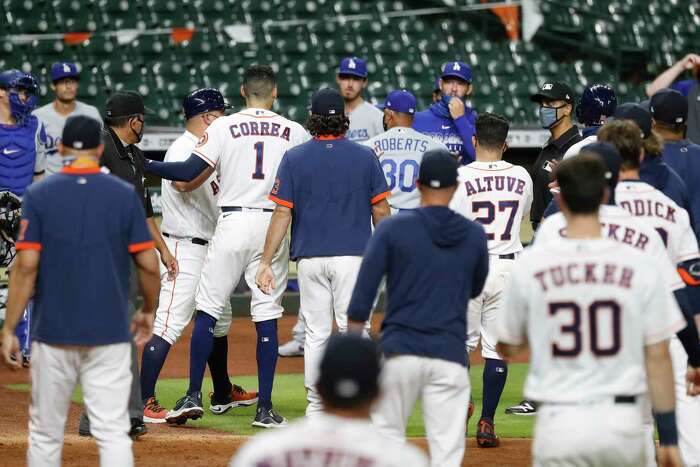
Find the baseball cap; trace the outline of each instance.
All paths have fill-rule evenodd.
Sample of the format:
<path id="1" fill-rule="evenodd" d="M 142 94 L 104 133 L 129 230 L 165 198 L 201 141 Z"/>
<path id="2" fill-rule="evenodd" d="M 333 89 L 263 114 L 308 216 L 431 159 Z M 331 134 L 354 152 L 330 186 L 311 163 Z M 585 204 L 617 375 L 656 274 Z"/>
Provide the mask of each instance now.
<path id="1" fill-rule="evenodd" d="M 631 120 L 640 128 L 643 138 L 647 138 L 651 133 L 651 113 L 640 104 L 634 103 L 625 103 L 618 106 L 613 118 L 619 120 L 621 119 Z"/>
<path id="2" fill-rule="evenodd" d="M 580 153 L 586 152 L 595 153 L 601 157 L 607 169 L 605 175 L 605 177 L 610 187 L 613 188 L 617 185 L 621 163 L 621 158 L 617 149 L 611 143 L 598 141 L 581 148 Z"/>
<path id="3" fill-rule="evenodd" d="M 186 120 L 197 115 L 214 110 L 224 110 L 233 108 L 233 106 L 225 102 L 223 95 L 217 89 L 209 88 L 204 88 L 200 89 L 197 89 L 186 96 L 183 101 L 183 107 Z"/>
<path id="4" fill-rule="evenodd" d="M 51 70 L 51 81 L 54 82 L 69 77 L 75 78 L 79 78 L 79 75 L 76 64 L 71 62 L 57 62 L 52 65 Z"/>
<path id="5" fill-rule="evenodd" d="M 448 151 L 443 149 L 436 149 L 424 153 L 422 161 L 419 170 L 418 182 L 423 186 L 431 188 L 444 188 L 453 186 L 457 184 L 458 174 L 458 163 L 454 156 Z"/>
<path id="6" fill-rule="evenodd" d="M 417 104 L 415 96 L 407 90 L 395 90 L 388 95 L 383 106 L 378 107 L 383 108 L 398 112 L 406 113 L 411 115 L 415 114 Z"/>
<path id="7" fill-rule="evenodd" d="M 107 119 L 114 118 L 136 115 L 137 114 L 146 114 L 153 113 L 152 110 L 144 106 L 143 100 L 140 94 L 135 91 L 118 91 L 111 95 L 107 102 L 106 106 L 105 115 Z"/>
<path id="8" fill-rule="evenodd" d="M 367 69 L 365 61 L 359 58 L 355 57 L 346 57 L 341 60 L 337 75 L 349 75 L 356 76 L 362 78 L 367 78 Z"/>
<path id="9" fill-rule="evenodd" d="M 315 115 L 326 116 L 344 115 L 344 102 L 342 97 L 337 90 L 329 88 L 324 88 L 314 93 L 311 100 L 311 113 Z"/>
<path id="10" fill-rule="evenodd" d="M 470 66 L 463 62 L 459 61 L 452 61 L 444 64 L 442 68 L 440 78 L 452 77 L 456 77 L 470 83 L 472 79 L 472 71 Z"/>
<path id="11" fill-rule="evenodd" d="M 688 115 L 688 99 L 675 89 L 666 88 L 658 91 L 651 97 L 650 104 L 651 116 L 658 121 L 674 125 L 681 125 L 686 122 Z"/>
<path id="12" fill-rule="evenodd" d="M 338 334 L 330 338 L 320 364 L 320 373 L 317 385 L 319 391 L 326 402 L 337 407 L 351 407 L 359 403 L 370 400 L 378 394 L 379 390 L 378 380 L 380 371 L 380 356 L 376 345 L 372 340 L 353 335 L 344 335 Z"/>
<path id="13" fill-rule="evenodd" d="M 90 117 L 80 115 L 69 117 L 66 121 L 62 134 L 62 142 L 65 147 L 81 150 L 92 149 L 98 147 L 102 142 L 102 126 L 100 122 Z"/>
<path id="14" fill-rule="evenodd" d="M 531 95 L 530 100 L 534 102 L 540 103 L 544 100 L 562 100 L 570 104 L 573 104 L 573 93 L 571 89 L 567 84 L 560 82 L 553 81 L 551 82 L 545 82 L 537 93 Z"/>

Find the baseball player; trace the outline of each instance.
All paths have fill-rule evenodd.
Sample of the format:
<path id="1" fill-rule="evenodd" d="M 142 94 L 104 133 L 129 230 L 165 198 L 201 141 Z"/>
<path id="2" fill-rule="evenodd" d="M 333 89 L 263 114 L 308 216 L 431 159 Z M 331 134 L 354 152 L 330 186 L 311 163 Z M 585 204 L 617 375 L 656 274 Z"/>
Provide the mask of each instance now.
<path id="1" fill-rule="evenodd" d="M 383 115 L 381 111 L 363 98 L 362 93 L 368 84 L 368 75 L 365 61 L 357 57 L 347 57 L 341 60 L 336 77 L 336 83 L 345 103 L 345 111 L 350 121 L 350 126 L 347 132 L 347 138 L 352 141 L 361 142 L 375 136 L 383 131 Z"/>
<path id="2" fill-rule="evenodd" d="M 348 312 L 350 330 L 360 332 L 369 314 L 381 279 L 385 274 L 387 279 L 388 303 L 381 335 L 381 347 L 386 357 L 381 384 L 383 394 L 373 411 L 372 418 L 377 427 L 388 436 L 398 441 L 404 441 L 407 422 L 417 399 L 421 398 L 432 466 L 452 467 L 461 465 L 465 447 L 465 434 L 470 386 L 467 370 L 466 333 L 466 311 L 468 300 L 481 294 L 488 272 L 488 256 L 486 234 L 480 225 L 457 214 L 448 207 L 458 185 L 457 161 L 449 151 L 439 150 L 425 153 L 420 166 L 418 184 L 421 195 L 421 207 L 398 214 L 379 224 L 367 247 Z"/>
<path id="3" fill-rule="evenodd" d="M 58 152 L 58 148 L 63 128 L 68 117 L 78 115 L 85 115 L 98 121 L 102 120 L 98 109 L 91 105 L 78 101 L 76 98 L 79 87 L 80 75 L 74 62 L 56 62 L 51 67 L 50 76 L 51 82 L 50 86 L 55 95 L 55 99 L 51 102 L 34 110 L 33 114 L 38 118 L 44 128 L 46 137 L 45 149 L 46 153 L 46 175 L 56 174 L 61 170 L 63 160 Z"/>
<path id="4" fill-rule="evenodd" d="M 497 447 L 499 442 L 494 425 L 495 414 L 507 377 L 507 366 L 495 350 L 497 313 L 510 270 L 523 248 L 520 238 L 520 225 L 523 218 L 528 215 L 532 201 L 532 181 L 526 169 L 520 166 L 516 166 L 502 160 L 510 124 L 503 116 L 487 113 L 479 116 L 476 121 L 474 142 L 476 161 L 459 169 L 459 185 L 450 207 L 467 218 L 480 223 L 487 233 L 489 256 L 489 273 L 483 292 L 468 304 L 468 333 L 467 348 L 470 353 L 475 350 L 481 337 L 482 353 L 485 363 L 483 373 L 483 407 L 476 434 L 477 443 L 481 447 Z"/>
<path id="5" fill-rule="evenodd" d="M 445 64 L 442 68 L 440 78 L 441 99 L 433 104 L 429 109 L 416 113 L 413 125 L 414 129 L 445 144 L 453 154 L 457 156 L 465 165 L 473 161 L 475 157 L 472 141 L 476 112 L 466 104 L 466 99 L 473 92 L 471 67 L 464 62 L 452 61 Z"/>
<path id="6" fill-rule="evenodd" d="M 583 147 L 596 141 L 597 139 L 596 134 L 599 128 L 607 122 L 614 115 L 617 108 L 617 100 L 615 92 L 612 87 L 606 84 L 595 84 L 585 87 L 576 106 L 575 112 L 578 122 L 584 125 L 581 134 L 583 139 L 577 143 L 569 147 L 563 157 L 568 158 L 577 155 Z"/>
<path id="7" fill-rule="evenodd" d="M 273 186 L 275 173 L 285 152 L 310 138 L 302 126 L 271 111 L 277 92 L 275 74 L 268 65 L 254 65 L 245 70 L 241 92 L 246 101 L 247 108 L 237 113 L 216 119 L 204 133 L 189 158 L 182 162 L 166 162 L 148 161 L 149 170 L 165 179 L 188 182 L 216 171 L 220 178 L 220 190 L 217 203 L 221 211 L 216 228 L 205 258 L 198 292 L 195 300 L 196 310 L 190 357 L 190 386 L 186 394 L 165 417 L 167 422 L 180 423 L 203 416 L 201 388 L 205 365 L 212 350 L 213 336 L 227 335 L 231 321 L 231 312 L 223 314 L 226 302 L 243 273 L 251 290 L 251 315 L 256 327 L 259 397 L 253 427 L 278 427 L 286 424 L 286 419 L 274 411 L 271 398 L 277 355 L 277 319 L 282 316 L 281 297 L 286 287 L 289 256 L 286 239 L 272 252 L 270 266 L 276 285 L 267 295 L 254 286 L 254 276 L 263 254 L 263 240 L 271 218 L 274 204 L 267 196 Z"/>
<path id="8" fill-rule="evenodd" d="M 420 206 L 420 195 L 416 187 L 416 179 L 423 154 L 428 151 L 438 149 L 448 149 L 445 145 L 413 129 L 412 125 L 416 109 L 416 99 L 411 93 L 405 90 L 398 90 L 390 93 L 387 97 L 384 104 L 384 126 L 387 131 L 361 143 L 373 149 L 380 161 L 391 194 L 389 201 L 393 213 L 406 209 L 414 209 Z"/>
<path id="9" fill-rule="evenodd" d="M 321 89 L 312 96 L 311 113 L 307 126 L 314 139 L 289 151 L 282 160 L 269 198 L 277 204 L 267 234 L 263 255 L 256 277 L 256 284 L 265 293 L 273 293 L 279 285 L 274 269 L 273 255 L 285 238 L 288 227 L 292 224 L 291 241 L 291 258 L 298 261 L 298 275 L 300 287 L 300 311 L 306 325 L 306 334 L 304 354 L 304 383 L 307 390 L 307 415 L 317 414 L 323 409 L 317 386 L 319 362 L 332 331 L 334 318 L 339 332 L 347 332 L 347 309 L 365 248 L 371 233 L 371 220 L 375 225 L 391 213 L 387 201 L 389 191 L 378 160 L 370 149 L 345 138 L 349 123 L 344 111 L 344 101 L 335 89 Z"/>
<path id="10" fill-rule="evenodd" d="M 244 446 L 231 461 L 230 467 L 252 467 L 285 465 L 294 466 L 323 465 L 327 466 L 428 467 L 428 460 L 422 452 L 409 444 L 399 443 L 384 436 L 370 421 L 370 408 L 379 395 L 380 356 L 376 345 L 370 340 L 355 336 L 335 335 L 329 341 L 320 364 L 318 388 L 326 412 L 316 417 L 308 417 L 292 424 L 286 429 L 257 436 Z"/>
<path id="11" fill-rule="evenodd" d="M 533 449 L 534 465 L 594 465 L 639 466 L 645 464 L 644 395 L 649 387 L 659 433 L 658 463 L 663 466 L 680 466 L 671 365 L 667 342 L 674 332 L 685 327 L 685 321 L 673 297 L 656 270 L 656 264 L 634 249 L 602 237 L 597 212 L 605 194 L 605 167 L 598 156 L 585 155 L 563 161 L 556 171 L 561 191 L 560 205 L 566 220 L 567 237 L 547 244 L 537 243 L 522 255 L 513 270 L 505 291 L 499 324 L 498 352 L 511 357 L 529 343 L 531 363 L 525 387 L 525 396 L 539 403 Z M 552 443 L 552 433 L 558 438 Z"/>
<path id="12" fill-rule="evenodd" d="M 161 189 L 163 218 L 161 224 L 162 235 L 169 249 L 175 256 L 179 265 L 179 272 L 176 280 L 169 280 L 166 269 L 162 265 L 160 297 L 154 325 L 154 335 L 145 347 L 142 358 L 140 378 L 141 393 L 144 403 L 144 423 L 165 423 L 166 411 L 158 402 L 155 396 L 155 385 L 171 346 L 175 343 L 192 317 L 195 305 L 195 298 L 208 245 L 213 236 L 218 215 L 217 198 L 220 188 L 215 174 L 207 176 L 201 176 L 190 183 L 162 181 Z M 225 113 L 231 106 L 225 102 L 221 93 L 217 89 L 205 88 L 191 92 L 184 98 L 183 108 L 186 121 L 185 132 L 173 142 L 165 155 L 164 162 L 182 161 L 187 159 L 210 124 Z M 223 405 L 230 407 L 251 405 L 257 402 L 257 393 L 248 393 L 239 386 L 231 385 L 226 373 L 222 379 L 221 374 L 213 375 L 222 368 L 210 365 L 216 388 L 212 396 L 211 408 Z M 227 344 L 227 336 L 215 338 L 215 347 Z"/>

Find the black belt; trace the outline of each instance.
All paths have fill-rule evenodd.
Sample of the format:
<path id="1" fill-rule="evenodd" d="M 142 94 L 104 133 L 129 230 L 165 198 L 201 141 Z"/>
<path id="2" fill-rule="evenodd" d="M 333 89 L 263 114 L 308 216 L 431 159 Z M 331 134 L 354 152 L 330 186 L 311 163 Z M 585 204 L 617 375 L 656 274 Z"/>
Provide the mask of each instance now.
<path id="1" fill-rule="evenodd" d="M 514 260 L 515 258 L 515 254 L 513 253 L 510 254 L 500 255 L 498 255 L 499 260 L 500 259 L 509 259 Z"/>
<path id="2" fill-rule="evenodd" d="M 199 245 L 206 246 L 208 245 L 208 241 L 200 238 L 192 237 L 194 238 L 181 238 L 184 240 L 189 240 L 192 242 L 191 243 Z M 162 231 L 162 235 L 166 237 L 171 238 L 178 239 L 178 238 L 172 235 Z"/>
<path id="3" fill-rule="evenodd" d="M 238 212 L 245 211 L 243 207 L 235 206 L 223 206 L 225 207 L 221 207 L 222 212 Z M 265 212 L 273 212 L 274 210 L 275 209 L 263 208 L 245 208 L 245 209 L 249 209 L 255 211 L 255 210 Z"/>
<path id="4" fill-rule="evenodd" d="M 619 395 L 614 397 L 614 402 L 617 404 L 634 404 L 636 401 L 637 397 L 633 395 Z"/>

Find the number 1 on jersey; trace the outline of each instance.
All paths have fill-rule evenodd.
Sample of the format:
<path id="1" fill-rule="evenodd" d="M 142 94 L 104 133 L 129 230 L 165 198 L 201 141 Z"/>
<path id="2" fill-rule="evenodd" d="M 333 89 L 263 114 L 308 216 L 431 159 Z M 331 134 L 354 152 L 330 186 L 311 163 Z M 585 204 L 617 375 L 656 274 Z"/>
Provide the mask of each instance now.
<path id="1" fill-rule="evenodd" d="M 256 156 L 255 167 L 255 171 L 252 175 L 252 178 L 260 180 L 264 179 L 265 177 L 262 171 L 263 169 L 264 146 L 264 142 L 258 142 L 254 144 Z"/>

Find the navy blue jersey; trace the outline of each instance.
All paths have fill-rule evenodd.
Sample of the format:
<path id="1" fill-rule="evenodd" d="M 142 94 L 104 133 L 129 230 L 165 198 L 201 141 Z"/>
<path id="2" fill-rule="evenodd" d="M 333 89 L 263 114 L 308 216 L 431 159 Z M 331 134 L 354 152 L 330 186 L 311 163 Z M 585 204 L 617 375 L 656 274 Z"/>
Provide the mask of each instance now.
<path id="1" fill-rule="evenodd" d="M 105 345 L 130 341 L 128 313 L 128 282 L 132 258 L 130 254 L 154 247 L 140 200 L 132 186 L 110 175 L 100 173 L 99 168 L 77 169 L 66 167 L 58 174 L 31 186 L 25 193 L 22 209 L 23 213 L 16 245 L 18 250 L 31 249 L 40 251 L 39 267 L 35 291 L 31 329 L 32 339 L 52 345 Z"/>
<path id="2" fill-rule="evenodd" d="M 647 156 L 641 162 L 639 170 L 639 174 L 640 180 L 652 186 L 670 198 L 677 204 L 689 213 L 691 225 L 695 231 L 695 223 L 690 206 L 690 200 L 688 188 L 682 178 L 669 165 L 664 162 L 663 157 L 659 156 Z"/>
<path id="3" fill-rule="evenodd" d="M 664 145 L 663 156 L 663 161 L 675 171 L 683 180 L 688 190 L 689 202 L 689 212 L 694 223 L 694 230 L 696 237 L 700 238 L 700 145 L 695 144 L 687 140 L 682 141 L 666 141 Z"/>

